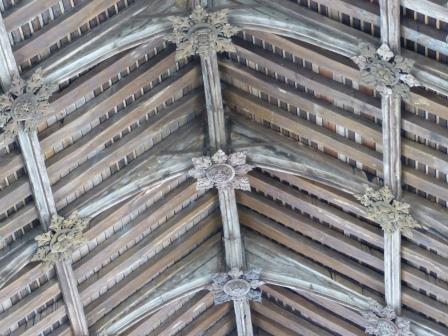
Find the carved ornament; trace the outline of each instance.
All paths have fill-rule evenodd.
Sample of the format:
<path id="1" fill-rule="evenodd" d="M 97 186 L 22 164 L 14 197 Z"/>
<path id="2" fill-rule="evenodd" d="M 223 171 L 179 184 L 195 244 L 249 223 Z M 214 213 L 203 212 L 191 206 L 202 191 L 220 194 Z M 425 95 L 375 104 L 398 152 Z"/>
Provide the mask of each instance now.
<path id="1" fill-rule="evenodd" d="M 222 150 L 218 150 L 212 157 L 207 157 L 193 158 L 194 169 L 190 170 L 189 174 L 193 177 L 197 179 L 197 191 L 203 191 L 215 187 L 219 189 L 237 189 L 250 191 L 250 184 L 247 174 L 252 168 L 250 165 L 246 164 L 246 154 L 241 152 L 226 155 Z"/>
<path id="2" fill-rule="evenodd" d="M 41 69 L 38 69 L 28 81 L 23 81 L 18 75 L 13 75 L 9 91 L 0 96 L 0 127 L 3 131 L 5 137 L 9 139 L 16 135 L 20 126 L 28 131 L 36 129 L 39 123 L 43 120 L 49 109 L 49 105 L 48 100 L 52 93 L 57 89 L 57 85 L 45 84 L 43 82 Z"/>
<path id="3" fill-rule="evenodd" d="M 36 254 L 32 260 L 36 261 L 40 260 L 46 263 L 53 263 L 69 259 L 74 251 L 86 242 L 82 231 L 87 227 L 89 220 L 88 218 L 82 218 L 77 214 L 73 212 L 67 219 L 57 215 L 53 216 L 48 232 L 34 237 L 38 245 Z"/>
<path id="4" fill-rule="evenodd" d="M 380 225 L 386 234 L 391 234 L 397 230 L 400 230 L 405 236 L 412 236 L 412 229 L 417 228 L 422 226 L 410 215 L 410 205 L 406 203 L 395 200 L 394 196 L 387 186 L 375 191 L 372 187 L 367 187 L 364 194 L 355 196 L 360 202 L 360 203 L 368 208 L 368 218 L 380 224 Z"/>
<path id="5" fill-rule="evenodd" d="M 366 321 L 367 322 L 365 331 L 367 335 L 382 336 L 415 336 L 415 334 L 411 331 L 410 326 L 410 322 L 407 320 L 397 316 L 393 308 L 389 306 L 383 307 L 377 304 L 378 305 L 372 306 L 371 310 L 362 312 L 362 314 Z"/>
<path id="6" fill-rule="evenodd" d="M 366 43 L 360 43 L 360 56 L 352 57 L 352 60 L 357 64 L 361 71 L 361 82 L 365 84 L 375 86 L 375 89 L 383 95 L 390 95 L 393 93 L 399 95 L 404 99 L 410 99 L 410 87 L 419 86 L 421 85 L 414 76 L 410 74 L 414 61 L 393 53 L 387 44 L 382 44 L 376 51 L 373 45 Z"/>
<path id="7" fill-rule="evenodd" d="M 209 13 L 199 6 L 197 6 L 188 17 L 168 17 L 173 27 L 173 33 L 167 36 L 167 40 L 176 44 L 177 48 L 176 58 L 179 59 L 192 55 L 207 55 L 210 51 L 219 52 L 235 52 L 236 50 L 231 40 L 231 36 L 235 35 L 240 30 L 236 27 L 232 26 L 228 23 L 228 10 L 224 9 L 216 12 Z"/>
<path id="8" fill-rule="evenodd" d="M 221 304 L 230 301 L 238 301 L 253 300 L 259 302 L 261 301 L 261 292 L 258 288 L 264 284 L 260 279 L 261 270 L 251 270 L 245 273 L 237 269 L 233 269 L 227 273 L 217 273 L 212 278 L 213 283 L 209 289 L 214 295 L 214 300 L 215 304 Z"/>

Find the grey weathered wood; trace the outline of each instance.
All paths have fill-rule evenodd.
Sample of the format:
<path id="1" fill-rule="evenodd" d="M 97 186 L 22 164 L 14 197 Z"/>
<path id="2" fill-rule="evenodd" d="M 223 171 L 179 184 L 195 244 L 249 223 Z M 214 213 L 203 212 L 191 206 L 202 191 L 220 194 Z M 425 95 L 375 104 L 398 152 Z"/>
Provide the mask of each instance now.
<path id="1" fill-rule="evenodd" d="M 222 148 L 225 148 L 226 142 L 225 124 L 220 79 L 216 51 L 211 50 L 206 54 L 201 54 L 200 56 L 206 101 L 209 137 L 209 146 L 215 150 Z"/>
<path id="2" fill-rule="evenodd" d="M 381 35 L 381 39 L 383 43 L 387 43 L 391 49 L 395 52 L 399 52 L 400 48 L 400 0 L 380 0 L 379 3 L 380 7 Z"/>
<path id="3" fill-rule="evenodd" d="M 326 155 L 303 146 L 297 146 L 296 142 L 287 139 L 270 130 L 237 115 L 232 115 L 232 147 L 234 151 L 246 151 L 248 155 L 248 162 L 258 167 L 300 176 L 344 192 L 350 195 L 362 194 L 366 186 L 377 187 L 377 185 L 368 180 L 366 174 L 355 168 L 348 169 L 347 165 Z M 426 230 L 437 235 L 437 239 L 448 240 L 448 228 L 446 222 L 448 211 L 427 200 L 421 198 L 409 192 L 404 192 L 402 199 L 408 203 L 413 205 L 412 212 Z M 444 246 L 444 242 L 439 246 Z"/>
<path id="4" fill-rule="evenodd" d="M 0 83 L 4 91 L 9 87 L 12 73 L 18 75 L 18 70 L 11 46 L 9 42 L 8 35 L 4 23 L 2 16 L 0 14 Z"/>
<path id="5" fill-rule="evenodd" d="M 382 111 L 383 159 L 384 184 L 389 187 L 396 198 L 399 199 L 402 193 L 401 168 L 401 97 L 394 92 L 390 95 L 382 95 Z M 391 234 L 384 234 L 384 265 L 385 293 L 386 303 L 391 306 L 399 313 L 401 312 L 401 234 L 399 230 Z M 400 0 L 380 0 L 381 26 L 381 38 L 382 42 L 388 45 L 395 54 L 400 54 L 401 47 L 400 34 Z"/>
<path id="6" fill-rule="evenodd" d="M 50 224 L 51 217 L 56 214 L 56 209 L 48 177 L 36 132 L 27 133 L 23 130 L 19 130 L 18 138 L 32 188 L 35 202 L 43 228 L 47 230 Z M 79 294 L 77 288 L 77 284 L 72 272 L 71 265 L 64 264 L 56 265 L 61 287 L 74 333 L 81 336 L 88 335 L 88 329 L 87 324 Z M 9 42 L 2 18 L 0 18 L 0 78 L 4 91 L 9 87 L 11 76 L 19 73 Z M 26 256 L 32 249 L 31 245 L 25 252 L 21 254 L 20 261 L 16 266 L 19 269 L 25 265 L 28 259 Z"/>
<path id="7" fill-rule="evenodd" d="M 213 248 L 201 251 L 200 255 L 191 260 L 187 259 L 182 262 L 182 267 L 176 264 L 171 267 L 172 271 L 168 272 L 168 277 L 162 273 L 161 279 L 154 284 L 151 288 L 143 303 L 131 311 L 108 323 L 98 332 L 103 335 L 116 335 L 131 327 L 149 315 L 174 301 L 190 295 L 207 288 L 211 281 L 212 274 L 218 272 L 221 266 L 220 259 L 220 250 L 216 245 Z"/>
<path id="8" fill-rule="evenodd" d="M 330 278 L 326 272 L 316 266 L 312 263 L 281 246 L 266 239 L 257 234 L 249 232 L 245 232 L 244 239 L 248 265 L 252 268 L 262 268 L 261 280 L 268 283 L 301 291 L 305 291 L 333 301 L 356 310 L 368 309 L 373 300 Z"/>
<path id="9" fill-rule="evenodd" d="M 244 254 L 241 237 L 240 226 L 235 196 L 235 191 L 232 189 L 219 190 L 219 197 L 220 207 L 223 224 L 225 252 L 227 265 L 230 269 L 235 268 L 242 269 L 244 266 Z"/>
<path id="10" fill-rule="evenodd" d="M 51 224 L 51 218 L 57 214 L 55 205 L 48 176 L 36 132 L 27 133 L 23 130 L 19 130 L 18 137 L 33 192 L 34 199 L 38 210 L 41 224 L 46 232 Z M 79 294 L 76 281 L 71 264 L 66 261 L 62 261 L 55 264 L 62 293 L 67 310 L 68 315 L 75 335 L 88 336 L 89 332 L 83 306 Z"/>

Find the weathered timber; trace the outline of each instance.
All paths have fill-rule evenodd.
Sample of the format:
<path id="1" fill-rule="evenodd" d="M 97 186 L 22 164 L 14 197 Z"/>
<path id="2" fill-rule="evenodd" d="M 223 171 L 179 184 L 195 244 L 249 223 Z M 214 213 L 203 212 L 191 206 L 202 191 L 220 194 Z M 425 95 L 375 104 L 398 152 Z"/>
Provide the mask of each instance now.
<path id="1" fill-rule="evenodd" d="M 247 262 L 251 267 L 258 268 L 262 267 L 261 279 L 267 283 L 280 286 L 307 292 L 324 297 L 356 310 L 365 309 L 373 300 L 338 282 L 332 279 L 324 269 L 291 252 L 277 244 L 269 241 L 261 236 L 254 233 L 247 232 L 244 239 L 247 257 Z M 244 215 L 243 224 L 245 227 L 248 219 Z"/>
<path id="2" fill-rule="evenodd" d="M 306 239 L 292 231 L 264 217 L 252 212 L 249 216 L 243 215 L 240 211 L 240 216 L 242 224 L 287 247 L 341 274 L 350 275 L 350 279 L 363 284 L 363 289 L 345 277 L 342 278 L 333 272 L 331 278 L 334 279 L 341 279 L 345 286 L 356 292 L 362 293 L 363 295 L 372 296 L 371 292 L 364 288 L 370 288 L 379 293 L 384 292 L 384 285 L 382 277 L 377 273 L 355 262 L 339 253 Z M 405 305 L 412 307 L 417 310 L 440 321 L 446 320 L 443 313 L 446 306 L 434 300 L 429 300 L 428 297 L 408 288 L 403 288 L 403 301 Z M 288 279 L 287 275 L 277 273 L 268 275 L 271 276 L 270 281 L 264 278 L 267 282 L 285 287 L 290 287 L 298 280 Z M 329 296 L 321 295 L 338 302 L 337 296 L 333 297 L 332 295 L 343 295 L 343 291 L 337 290 L 336 293 L 328 292 Z M 364 304 L 355 300 L 355 302 L 351 301 L 352 305 Z M 296 289 L 300 290 L 298 281 Z M 247 239 L 245 239 L 247 253 Z M 304 292 L 310 290 L 303 288 Z M 377 300 L 376 296 L 373 292 L 373 296 Z M 367 309 L 366 305 L 363 309 Z M 316 289 L 313 283 L 313 288 Z"/>
<path id="3" fill-rule="evenodd" d="M 347 322 L 342 318 L 336 315 L 338 313 L 333 309 L 329 310 L 329 311 L 307 300 L 303 297 L 287 289 L 274 286 L 264 286 L 263 291 L 268 297 L 277 300 L 279 300 L 296 311 L 300 312 L 300 314 L 306 316 L 313 321 L 329 330 L 331 330 L 342 335 L 351 336 L 361 336 L 365 335 L 364 330 L 360 329 L 359 327 Z M 358 314 L 355 315 L 359 318 Z M 341 306 L 335 304 L 335 306 Z M 356 323 L 358 321 L 352 321 Z"/>
<path id="4" fill-rule="evenodd" d="M 229 303 L 226 304 L 213 306 L 200 315 L 184 328 L 180 331 L 182 336 L 187 336 L 204 335 L 206 330 L 216 323 L 222 316 L 228 313 L 231 307 Z"/>
<path id="5" fill-rule="evenodd" d="M 14 55 L 18 64 L 21 64 L 35 56 L 44 53 L 54 42 L 62 39 L 93 19 L 101 13 L 107 10 L 113 4 L 107 0 L 95 0 L 88 3 L 84 3 L 76 7 L 68 13 L 53 21 L 42 30 L 34 33 L 31 38 L 19 43 L 14 46 Z M 143 6 L 139 5 L 140 9 L 145 7 L 150 8 L 152 13 L 162 11 L 172 4 L 170 1 L 155 1 L 151 4 L 147 4 Z M 131 6 L 131 10 L 135 11 L 134 6 Z"/>
<path id="6" fill-rule="evenodd" d="M 392 90 L 392 95 L 382 95 L 382 124 L 383 146 L 383 171 L 384 185 L 390 189 L 396 199 L 400 199 L 402 194 L 401 141 L 401 105 L 402 99 L 397 93 Z M 392 307 L 399 315 L 401 311 L 401 279 L 402 275 L 401 262 L 401 233 L 399 229 L 391 234 L 384 233 L 384 268 L 385 296 L 387 305 Z M 399 55 L 401 50 L 400 17 L 400 0 L 381 0 L 379 3 L 380 7 L 381 29 L 381 39 L 382 43 L 388 45 L 394 54 Z"/>
<path id="7" fill-rule="evenodd" d="M 56 209 L 50 184 L 47 173 L 36 132 L 26 133 L 22 130 L 19 130 L 18 138 L 32 187 L 36 206 L 38 210 L 40 221 L 45 231 L 48 230 L 52 217 L 57 215 Z M 61 290 L 74 333 L 81 336 L 88 336 L 88 331 L 87 324 L 73 271 L 70 263 L 66 261 L 59 261 L 55 265 Z"/>
<path id="8" fill-rule="evenodd" d="M 205 291 L 201 291 L 182 304 L 181 308 L 168 312 L 161 318 L 161 322 L 159 326 L 151 328 L 147 321 L 152 319 L 152 316 L 147 319 L 130 332 L 130 335 L 137 336 L 145 333 L 149 336 L 169 336 L 176 332 L 179 332 L 187 326 L 194 319 L 210 308 L 213 304 L 213 295 L 210 293 Z M 173 302 L 183 303 L 184 299 Z M 148 333 L 148 330 L 153 330 L 152 332 Z"/>
<path id="9" fill-rule="evenodd" d="M 303 334 L 311 336 L 329 336 L 333 334 L 320 327 L 313 324 L 306 319 L 288 311 L 276 304 L 266 300 L 262 303 L 254 303 L 252 306 L 254 311 L 268 318 L 273 320 L 297 334 Z"/>
<path id="10" fill-rule="evenodd" d="M 222 99 L 221 86 L 218 66 L 217 55 L 216 51 L 211 51 L 205 55 L 200 54 L 202 72 L 206 102 L 207 118 L 209 142 L 209 146 L 214 150 L 226 148 L 226 133 L 224 115 L 224 111 Z"/>
<path id="11" fill-rule="evenodd" d="M 380 252 L 354 240 L 349 238 L 343 234 L 316 223 L 294 211 L 285 208 L 275 203 L 257 195 L 245 194 L 239 194 L 238 199 L 240 203 L 270 218 L 272 218 L 302 235 L 329 247 L 343 255 L 350 256 L 357 259 L 370 266 L 374 270 L 382 271 L 384 269 L 383 262 L 383 257 Z M 332 225 L 342 230 L 346 229 L 346 225 L 352 226 L 346 234 L 357 235 L 356 224 L 349 224 L 350 218 L 336 212 L 332 212 L 324 216 L 319 215 L 320 209 L 315 211 L 313 202 L 310 199 L 308 205 L 299 204 L 292 201 L 293 197 L 287 198 L 282 198 L 277 188 L 279 187 L 276 182 L 268 180 L 264 181 L 260 181 L 259 177 L 255 177 L 252 181 L 254 188 L 263 192 L 275 199 L 285 202 L 295 208 Z M 403 280 L 412 288 L 416 290 L 424 289 L 426 292 L 431 293 L 437 297 L 442 298 L 448 295 L 448 285 L 434 277 L 430 277 L 430 282 L 427 274 L 405 264 L 403 268 Z M 381 240 L 382 236 L 380 230 L 374 230 L 372 235 L 375 235 L 376 240 Z M 277 190 L 265 191 L 269 189 L 266 183 L 270 183 Z M 324 205 L 322 213 L 328 212 L 328 210 Z M 344 225 L 338 224 L 339 219 Z M 298 193 L 293 193 L 295 197 Z"/>
<path id="12" fill-rule="evenodd" d="M 321 68 L 340 74 L 356 82 L 360 81 L 360 72 L 353 62 L 342 56 L 331 52 L 277 35 L 254 31 L 248 31 L 249 34 L 264 41 L 289 52 L 297 57 L 310 61 Z M 258 49 L 246 43 L 244 45 L 238 40 L 234 40 L 238 45 L 239 52 L 243 52 L 248 58 L 256 57 L 257 62 L 263 62 L 261 64 L 288 78 L 291 78 L 287 60 L 281 61 L 271 53 L 260 53 Z M 407 131 L 419 135 L 426 139 L 436 142 L 442 143 L 447 140 L 446 130 L 441 130 L 437 128 L 433 129 L 436 125 L 426 120 L 419 119 L 419 122 L 411 119 L 407 121 L 409 114 L 404 114 L 402 121 L 402 128 Z M 426 110 L 443 118 L 448 118 L 448 107 L 443 99 L 435 94 L 424 90 L 420 88 L 414 88 L 411 92 L 412 101 Z M 375 102 L 374 104 L 369 104 L 362 109 L 364 113 L 377 118 L 381 118 L 381 105 Z M 248 52 L 257 50 L 257 52 L 249 54 Z M 415 128 L 420 125 L 417 133 Z M 262 54 L 263 58 L 257 57 Z"/>
<path id="13" fill-rule="evenodd" d="M 144 304 L 135 308 L 128 314 L 110 324 L 105 326 L 104 329 L 106 335 L 112 335 L 125 330 L 153 312 L 170 302 L 199 291 L 206 288 L 211 282 L 211 274 L 217 272 L 220 266 L 220 262 L 216 255 L 203 250 L 203 255 L 197 260 L 195 260 L 195 268 L 192 264 L 184 274 L 176 274 L 162 282 L 154 286 L 151 291 L 147 294 Z"/>
<path id="14" fill-rule="evenodd" d="M 181 231 L 185 224 L 182 220 L 179 224 L 173 222 L 167 228 L 161 227 L 155 230 L 143 240 L 124 253 L 121 257 L 116 259 L 110 263 L 110 255 L 105 256 L 101 259 L 96 258 L 93 263 L 105 265 L 101 271 L 99 278 L 94 281 L 87 281 L 80 286 L 81 300 L 90 312 L 88 304 L 92 302 L 92 297 L 96 297 L 99 293 L 110 286 L 107 284 L 115 283 L 120 274 L 128 274 L 130 270 L 141 264 L 170 242 L 175 239 L 180 229 Z M 196 243 L 205 239 L 216 232 L 219 221 L 208 220 L 191 232 L 188 236 L 187 240 L 190 247 Z M 51 314 L 47 316 L 26 331 L 25 335 L 35 335 L 44 330 L 46 325 L 54 323 L 64 317 L 66 313 L 64 309 L 58 309 Z M 142 225 L 148 226 L 149 222 L 156 226 L 163 219 L 159 216 L 167 216 L 166 208 L 164 212 L 157 213 L 157 217 L 139 218 L 145 221 Z M 146 274 L 150 278 L 155 276 L 160 269 L 161 265 L 156 260 L 154 268 L 149 268 Z M 86 274 L 81 267 L 76 267 L 75 272 L 76 278 L 80 281 L 85 280 Z M 180 257 L 170 256 L 169 258 L 175 257 L 173 261 Z M 170 265 L 169 259 L 163 259 Z M 111 294 L 111 300 L 114 300 L 115 296 Z M 92 269 L 87 276 L 90 277 L 92 273 Z M 179 203 L 169 203 L 175 206 Z M 113 308 L 106 305 L 107 309 Z M 176 255 L 181 251 L 177 250 Z M 159 204 L 155 204 L 156 209 Z M 182 246 L 187 247 L 184 243 Z M 130 243 L 128 241 L 123 244 Z"/>
<path id="15" fill-rule="evenodd" d="M 192 229 L 188 230 L 185 236 L 174 242 L 168 249 L 161 252 L 151 259 L 150 264 L 145 267 L 139 269 L 127 278 L 128 280 L 124 283 L 119 284 L 110 290 L 107 295 L 103 296 L 89 304 L 86 309 L 88 318 L 89 325 L 98 327 L 107 321 L 112 320 L 121 315 L 130 313 L 133 307 L 137 305 L 143 301 L 149 283 L 161 272 L 174 263 L 178 262 L 191 252 L 194 255 L 198 255 L 199 251 L 196 247 L 206 248 L 210 252 L 215 251 L 220 236 L 216 234 L 209 238 L 210 235 L 215 233 L 219 225 L 219 217 L 214 214 Z M 177 265 L 181 269 L 188 267 L 189 263 L 181 263 Z M 199 244 L 206 239 L 208 239 L 203 244 Z M 128 294 L 132 291 L 131 295 Z"/>
<path id="16" fill-rule="evenodd" d="M 220 62 L 224 80 L 233 84 L 250 83 L 250 87 L 258 90 L 285 103 L 311 113 L 335 124 L 344 127 L 361 135 L 367 140 L 372 140 L 381 146 L 383 142 L 380 128 L 376 124 L 364 117 L 343 110 L 324 100 L 307 93 L 302 93 L 286 83 L 275 82 L 269 77 L 261 73 L 230 62 Z M 245 43 L 238 42 L 238 53 L 246 58 L 283 76 L 320 94 L 330 97 L 335 101 L 341 100 L 352 106 L 356 110 L 376 118 L 382 119 L 380 102 L 376 99 L 358 91 L 349 89 L 344 85 L 315 74 L 312 70 L 304 69 L 298 69 L 296 65 L 283 59 L 282 57 Z M 447 173 L 447 158 L 438 151 L 407 139 L 403 139 L 403 155 L 413 160 L 421 162 L 442 172 Z M 415 126 L 412 118 L 403 122 L 404 129 L 411 132 L 416 131 L 416 135 L 426 138 L 431 131 Z M 444 138 L 446 130 L 442 130 L 440 138 Z M 431 124 L 424 121 L 425 128 L 429 128 Z M 437 134 L 433 134 L 430 139 L 437 138 Z M 232 92 L 233 88 L 225 89 Z"/>
<path id="17" fill-rule="evenodd" d="M 255 312 L 253 314 L 254 325 L 259 328 L 260 332 L 259 335 L 262 336 L 293 336 L 297 335 L 297 334 L 284 326 L 265 316 Z"/>

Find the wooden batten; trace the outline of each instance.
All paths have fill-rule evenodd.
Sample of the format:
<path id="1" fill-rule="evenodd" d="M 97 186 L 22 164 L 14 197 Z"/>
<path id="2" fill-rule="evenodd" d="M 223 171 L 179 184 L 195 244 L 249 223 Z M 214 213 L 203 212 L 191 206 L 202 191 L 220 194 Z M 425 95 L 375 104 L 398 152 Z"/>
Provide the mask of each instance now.
<path id="1" fill-rule="evenodd" d="M 49 99 L 50 110 L 35 132 L 24 133 L 0 143 L 0 334 L 7 336 L 149 335 L 153 336 L 188 335 L 221 336 L 364 335 L 368 322 L 361 313 L 379 305 L 390 305 L 409 322 L 416 336 L 448 336 L 448 179 L 448 99 L 447 35 L 448 11 L 443 0 L 381 0 L 377 1 L 325 0 L 302 1 L 274 0 L 214 1 L 200 0 L 110 1 L 0 0 L 0 96 L 8 88 L 12 73 L 28 79 L 42 69 L 44 82 L 58 84 L 59 88 Z M 386 42 L 394 52 L 415 62 L 410 73 L 422 84 L 410 90 L 410 97 L 382 96 L 365 79 L 352 58 L 359 55 L 363 42 L 377 47 Z M 73 253 L 70 260 L 52 266 L 30 261 L 37 248 L 35 237 L 48 229 L 52 215 L 68 216 L 75 212 L 91 220 L 83 233 L 87 241 Z M 221 148 L 227 154 L 244 152 L 252 170 L 248 174 L 251 190 L 199 190 L 190 175 L 197 162 L 191 159 L 212 155 Z M 191 56 L 171 34 L 175 16 L 186 16 L 200 4 L 208 13 L 228 9 L 228 23 L 238 28 L 228 40 L 216 36 L 217 48 L 192 48 Z M 387 238 L 357 198 L 368 186 L 376 189 L 384 182 L 402 202 L 410 204 L 410 213 L 421 225 L 410 237 L 397 234 Z M 222 293 L 212 286 L 215 273 L 226 273 L 235 267 L 245 272 L 260 269 L 262 302 L 231 297 L 225 304 L 214 304 Z M 222 19 L 221 14 L 206 19 Z"/>

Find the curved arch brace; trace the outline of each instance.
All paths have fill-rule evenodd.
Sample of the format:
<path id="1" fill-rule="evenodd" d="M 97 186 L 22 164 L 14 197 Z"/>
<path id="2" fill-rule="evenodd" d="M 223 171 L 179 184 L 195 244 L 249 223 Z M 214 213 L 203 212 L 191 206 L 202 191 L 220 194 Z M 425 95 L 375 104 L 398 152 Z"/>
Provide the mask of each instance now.
<path id="1" fill-rule="evenodd" d="M 123 51 L 127 50 L 143 43 L 158 44 L 165 35 L 171 31 L 171 23 L 166 18 L 146 18 L 132 14 L 118 24 L 99 27 L 48 59 L 41 64 L 46 81 L 61 81 L 66 80 Z M 233 24 L 245 29 L 269 32 L 296 39 L 336 53 L 347 57 L 351 57 L 359 54 L 359 42 L 368 42 L 378 46 L 380 41 L 376 38 L 309 11 L 281 9 L 260 5 L 250 9 L 246 8 L 233 9 L 229 10 L 229 21 Z M 426 86 L 448 96 L 448 78 L 445 67 L 426 58 L 422 64 L 420 56 L 406 51 L 406 56 L 418 61 L 413 72 L 416 77 Z"/>

